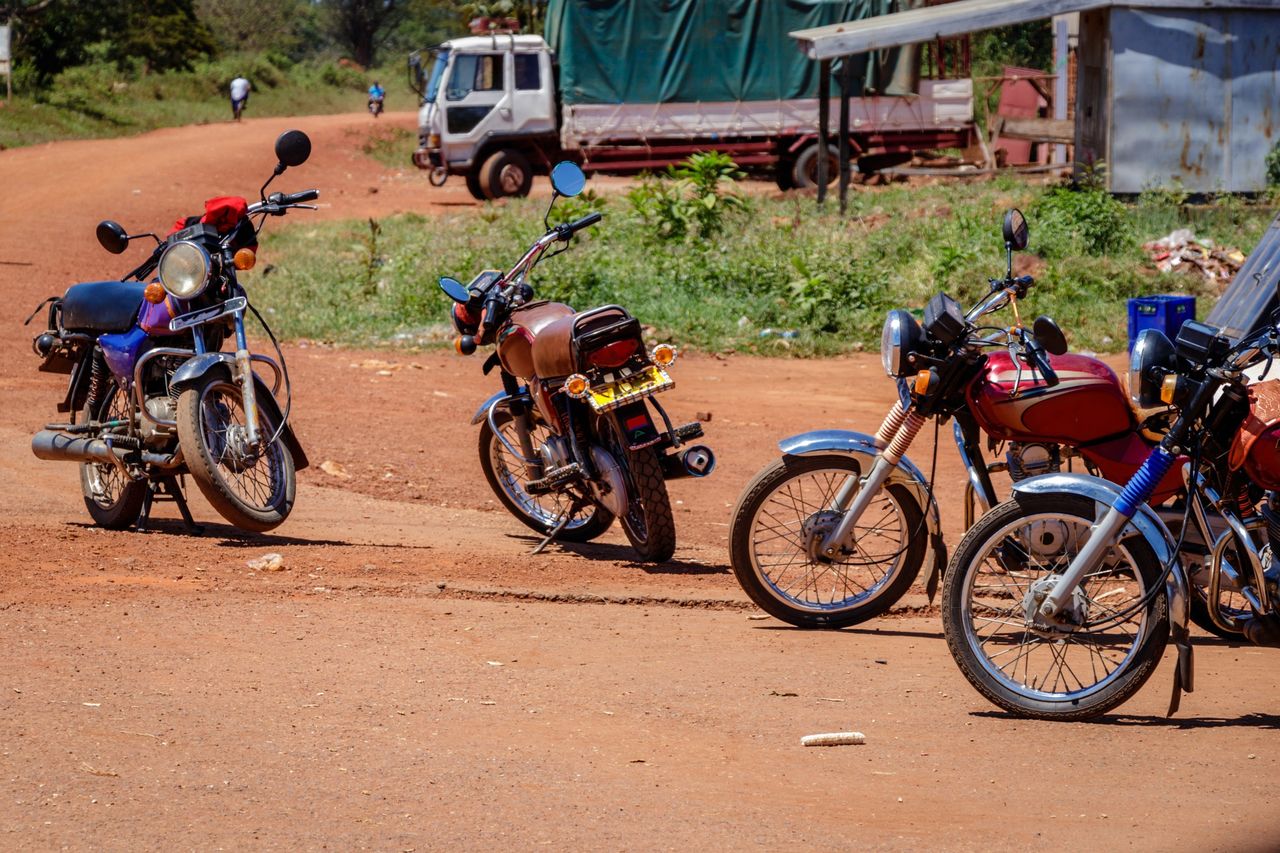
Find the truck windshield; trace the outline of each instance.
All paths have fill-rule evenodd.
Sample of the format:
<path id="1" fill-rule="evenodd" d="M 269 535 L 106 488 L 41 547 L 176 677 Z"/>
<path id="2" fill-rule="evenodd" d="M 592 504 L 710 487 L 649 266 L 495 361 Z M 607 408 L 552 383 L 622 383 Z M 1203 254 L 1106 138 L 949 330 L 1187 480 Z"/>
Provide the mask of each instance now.
<path id="1" fill-rule="evenodd" d="M 436 53 L 424 95 L 426 103 L 432 103 L 436 101 L 441 80 L 448 63 L 449 53 L 448 49 Z"/>

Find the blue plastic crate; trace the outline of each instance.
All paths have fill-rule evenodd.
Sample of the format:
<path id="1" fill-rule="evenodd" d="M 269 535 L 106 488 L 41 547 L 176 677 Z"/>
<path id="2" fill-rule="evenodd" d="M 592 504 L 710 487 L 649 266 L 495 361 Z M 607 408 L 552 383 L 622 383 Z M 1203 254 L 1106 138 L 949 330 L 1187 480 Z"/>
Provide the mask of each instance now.
<path id="1" fill-rule="evenodd" d="M 1195 319 L 1196 301 L 1194 296 L 1156 295 L 1152 296 L 1132 298 L 1128 300 L 1128 350 L 1132 350 L 1138 336 L 1142 331 L 1151 328 L 1160 329 L 1171 341 L 1175 338 L 1181 326 L 1185 321 Z"/>

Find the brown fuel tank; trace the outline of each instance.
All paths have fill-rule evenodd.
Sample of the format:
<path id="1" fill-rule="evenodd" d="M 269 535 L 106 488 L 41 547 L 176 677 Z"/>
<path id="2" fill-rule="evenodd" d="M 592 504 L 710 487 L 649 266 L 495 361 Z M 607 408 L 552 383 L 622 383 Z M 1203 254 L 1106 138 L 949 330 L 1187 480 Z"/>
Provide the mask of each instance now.
<path id="1" fill-rule="evenodd" d="M 513 311 L 499 334 L 497 347 L 498 355 L 504 369 L 516 377 L 527 380 L 535 376 L 532 352 L 533 342 L 540 332 L 560 318 L 571 316 L 574 312 L 571 307 L 562 303 L 540 301 L 525 305 Z"/>

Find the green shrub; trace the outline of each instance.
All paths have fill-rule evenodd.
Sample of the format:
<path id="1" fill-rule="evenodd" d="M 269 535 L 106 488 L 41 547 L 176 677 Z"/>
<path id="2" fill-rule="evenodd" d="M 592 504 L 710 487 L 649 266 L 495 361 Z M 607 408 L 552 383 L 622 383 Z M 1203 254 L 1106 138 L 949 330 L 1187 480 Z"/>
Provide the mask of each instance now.
<path id="1" fill-rule="evenodd" d="M 1265 163 L 1267 183 L 1269 187 L 1273 188 L 1280 189 L 1280 142 L 1277 143 L 1266 156 Z"/>
<path id="2" fill-rule="evenodd" d="M 1102 256 L 1125 250 L 1135 243 L 1127 208 L 1105 191 L 1094 189 L 1075 189 L 1068 187 L 1052 187 L 1032 207 L 1030 213 L 1034 225 L 1032 233 L 1036 250 L 1047 257 L 1061 258 L 1076 254 Z"/>
<path id="3" fill-rule="evenodd" d="M 694 237 L 705 240 L 723 232 L 726 218 L 731 211 L 745 209 L 748 203 L 735 184 L 745 176 L 730 156 L 717 152 L 694 153 L 681 164 L 669 166 L 663 175 L 642 174 L 639 185 L 628 194 L 634 213 L 655 229 L 658 239 L 681 240 Z"/>

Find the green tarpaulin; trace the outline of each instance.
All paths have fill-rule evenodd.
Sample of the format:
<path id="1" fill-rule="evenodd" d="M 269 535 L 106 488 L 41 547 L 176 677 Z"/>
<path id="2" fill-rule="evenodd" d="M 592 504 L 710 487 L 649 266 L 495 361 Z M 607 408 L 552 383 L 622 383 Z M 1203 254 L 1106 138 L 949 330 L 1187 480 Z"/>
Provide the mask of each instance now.
<path id="1" fill-rule="evenodd" d="M 597 104 L 746 101 L 815 98 L 818 90 L 818 63 L 805 58 L 788 32 L 884 14 L 909 6 L 904 0 L 549 0 L 545 36 L 558 57 L 562 97 L 565 104 Z M 854 58 L 854 94 L 905 94 L 903 81 L 911 81 L 911 73 L 894 76 L 899 62 L 914 61 L 914 51 L 881 51 L 872 62 L 865 55 Z"/>

